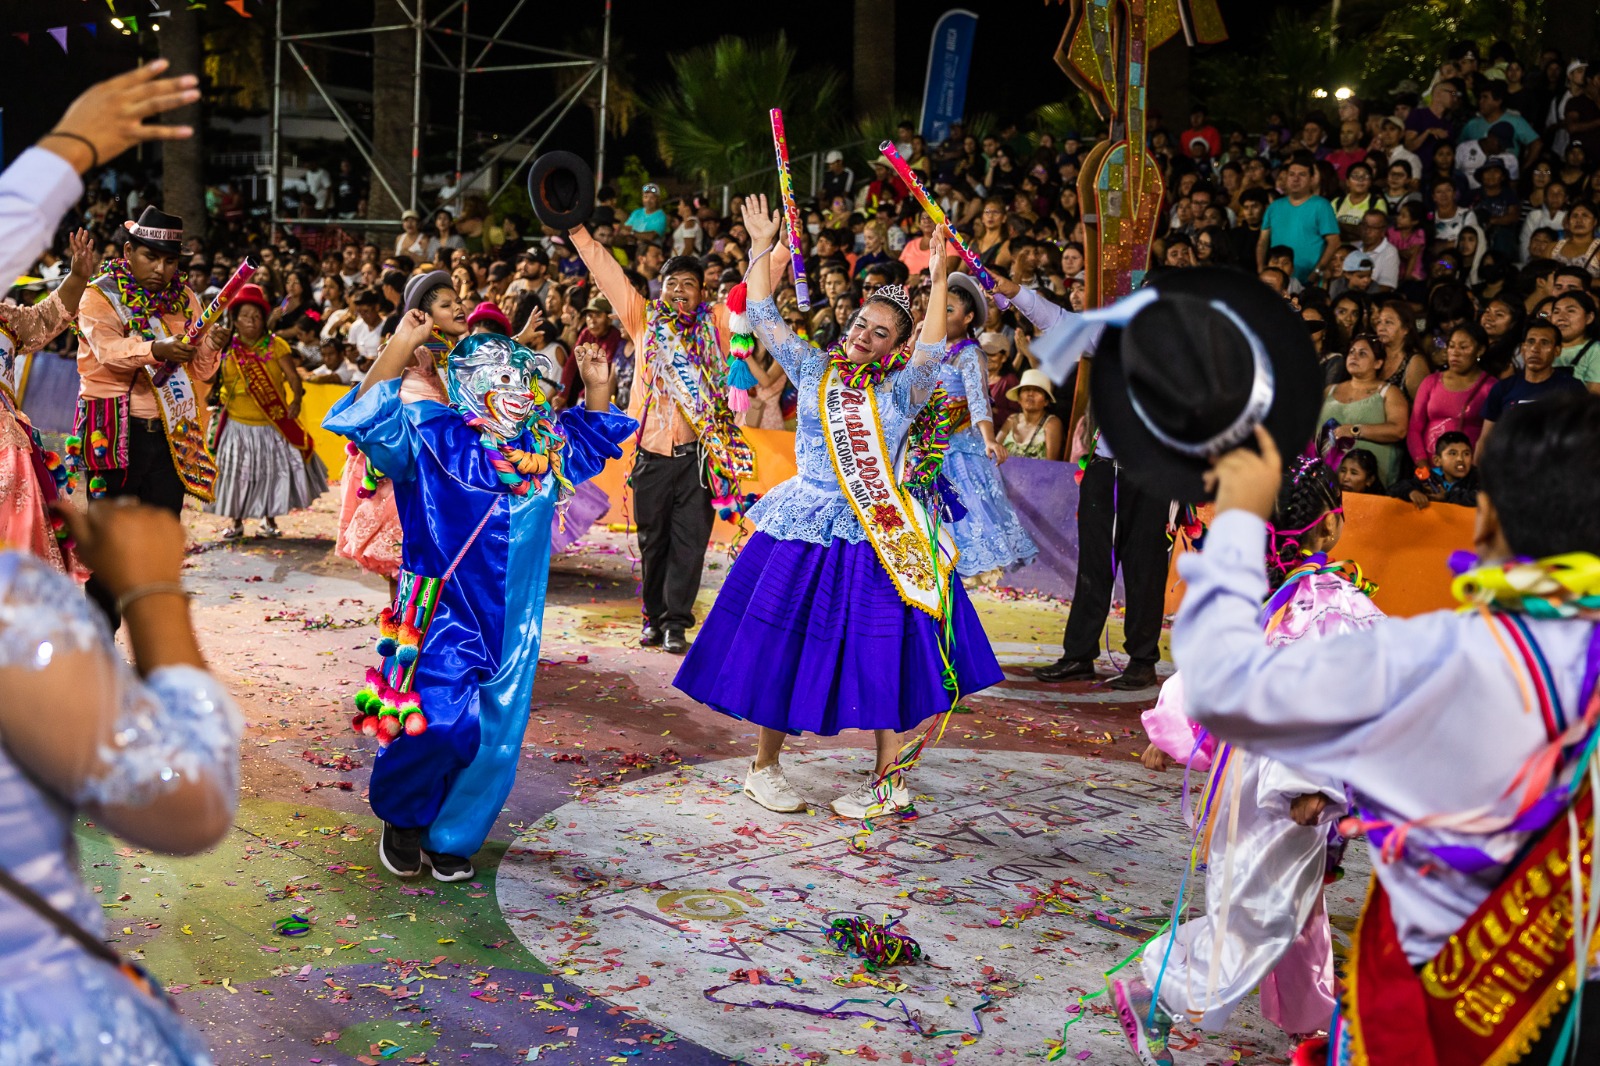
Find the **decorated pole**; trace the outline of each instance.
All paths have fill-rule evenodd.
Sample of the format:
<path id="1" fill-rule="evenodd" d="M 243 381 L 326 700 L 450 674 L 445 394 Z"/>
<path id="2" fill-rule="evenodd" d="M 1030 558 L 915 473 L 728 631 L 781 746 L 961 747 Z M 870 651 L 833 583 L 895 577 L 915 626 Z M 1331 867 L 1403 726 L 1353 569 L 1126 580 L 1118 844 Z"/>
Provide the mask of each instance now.
<path id="1" fill-rule="evenodd" d="M 198 342 L 208 328 L 220 317 L 240 291 L 258 269 L 260 265 L 251 257 L 247 255 L 210 304 L 186 327 L 183 335 L 185 340 L 192 345 Z M 176 364 L 168 362 L 153 376 L 153 383 L 158 386 L 164 383 L 176 369 Z"/>
<path id="2" fill-rule="evenodd" d="M 808 311 L 810 307 L 808 287 L 801 248 L 801 224 L 794 194 L 789 161 L 789 156 L 781 109 L 773 108 L 770 113 L 779 181 L 779 188 L 789 237 L 797 302 L 801 311 Z"/>
<path id="3" fill-rule="evenodd" d="M 903 159 L 892 141 L 885 141 L 879 147 L 902 182 L 919 202 L 934 223 L 945 227 L 967 270 L 992 297 L 999 308 L 1004 309 L 1010 304 L 1003 294 L 996 292 L 994 279 L 977 255 L 949 222 L 943 210 L 932 198 L 915 174 Z"/>

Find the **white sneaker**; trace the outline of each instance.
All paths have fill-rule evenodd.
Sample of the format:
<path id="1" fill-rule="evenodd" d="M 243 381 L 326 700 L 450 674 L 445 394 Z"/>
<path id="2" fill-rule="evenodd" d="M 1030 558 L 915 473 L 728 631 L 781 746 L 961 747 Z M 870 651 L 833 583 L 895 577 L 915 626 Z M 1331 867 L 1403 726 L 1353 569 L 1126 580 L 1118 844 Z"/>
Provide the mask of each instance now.
<path id="1" fill-rule="evenodd" d="M 781 764 L 776 763 L 758 771 L 753 764 L 747 773 L 743 791 L 756 802 L 769 810 L 780 813 L 802 812 L 808 809 L 808 802 L 796 792 L 788 781 Z"/>
<path id="2" fill-rule="evenodd" d="M 889 794 L 887 803 L 880 802 L 875 794 L 873 784 L 869 781 L 850 793 L 832 801 L 830 807 L 837 815 L 854 820 L 863 820 L 870 817 L 879 817 L 886 813 L 914 813 L 912 796 L 903 779 L 898 779 Z"/>

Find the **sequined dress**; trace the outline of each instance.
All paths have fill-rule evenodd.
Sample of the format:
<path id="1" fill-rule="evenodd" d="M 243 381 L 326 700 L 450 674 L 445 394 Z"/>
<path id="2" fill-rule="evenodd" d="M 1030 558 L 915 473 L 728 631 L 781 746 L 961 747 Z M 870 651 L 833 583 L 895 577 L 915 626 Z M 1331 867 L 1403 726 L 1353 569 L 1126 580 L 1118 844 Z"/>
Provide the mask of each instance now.
<path id="1" fill-rule="evenodd" d="M 981 347 L 970 341 L 959 342 L 947 352 L 940 384 L 952 398 L 967 402 L 970 418 L 967 427 L 953 434 L 944 461 L 944 476 L 954 488 L 966 513 L 950 527 L 960 553 L 956 570 L 965 578 L 997 569 L 1009 571 L 1024 566 L 1037 556 L 1038 548 L 1020 522 L 1007 494 L 996 463 L 988 457 L 978 423 L 992 420 L 987 389 L 987 372 Z"/>
<path id="2" fill-rule="evenodd" d="M 116 731 L 121 748 L 101 752 L 108 771 L 65 797 L 46 791 L 0 743 L 0 863 L 94 938 L 104 936 L 104 910 L 78 875 L 72 825 L 81 807 L 146 803 L 173 779 L 213 778 L 231 813 L 238 795 L 238 745 L 243 719 L 222 686 L 205 672 L 186 666 L 161 667 L 140 681 L 115 647 L 99 612 L 89 605 L 70 579 L 51 570 L 46 563 L 18 552 L 0 553 L 0 674 L 45 667 L 59 654 L 86 653 L 107 675 L 105 687 L 120 694 Z M 0 888 L 0 1042 L 0 1063 L 33 1066 L 163 1066 L 212 1062 L 201 1040 L 172 1012 Z"/>

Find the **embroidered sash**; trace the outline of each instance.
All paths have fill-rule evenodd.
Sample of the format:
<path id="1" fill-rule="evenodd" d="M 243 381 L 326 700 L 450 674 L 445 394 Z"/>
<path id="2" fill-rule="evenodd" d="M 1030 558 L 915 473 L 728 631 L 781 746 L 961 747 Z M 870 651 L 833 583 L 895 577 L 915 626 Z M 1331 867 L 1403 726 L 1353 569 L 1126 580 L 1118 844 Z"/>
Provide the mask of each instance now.
<path id="1" fill-rule="evenodd" d="M 692 329 L 692 342 L 703 351 L 698 364 L 685 349 L 685 338 L 673 325 L 669 313 L 652 304 L 646 327 L 646 355 L 673 402 L 695 433 L 706 453 L 713 497 L 726 497 L 737 491 L 737 483 L 755 477 L 755 456 L 725 402 L 707 389 L 705 363 L 718 352 L 715 331 L 709 312 L 698 315 Z"/>
<path id="2" fill-rule="evenodd" d="M 147 365 L 141 369 L 148 376 L 158 404 L 175 469 L 186 493 L 204 502 L 212 501 L 217 471 L 215 461 L 202 434 L 198 393 L 185 367 L 177 366 L 164 381 L 158 382 L 163 366 Z M 149 315 L 145 329 L 135 329 L 132 312 L 119 297 L 114 281 L 106 274 L 92 282 L 107 299 L 128 331 L 153 341 L 167 338 L 172 335 L 159 315 Z"/>
<path id="3" fill-rule="evenodd" d="M 1595 830 L 1593 784 L 1600 773 L 1591 761 L 1571 788 L 1559 787 L 1527 811 L 1530 818 L 1553 804 L 1554 814 L 1487 898 L 1420 971 L 1413 970 L 1399 940 L 1386 891 L 1374 877 L 1346 970 L 1350 977 L 1328 1061 L 1361 1066 L 1508 1066 L 1519 1061 L 1560 1014 L 1576 984 L 1583 982 L 1600 949 L 1591 881 Z M 1519 616 L 1496 614 L 1489 623 L 1504 627 L 1528 672 L 1549 743 L 1565 764 L 1589 749 L 1588 737 L 1568 745 L 1573 733 L 1594 720 L 1589 715 L 1571 727 L 1530 636 Z M 1478 863 L 1464 863 L 1471 848 L 1430 848 L 1433 859 L 1461 869 L 1490 861 L 1480 853 Z M 1585 705 L 1593 701 L 1592 672 L 1585 680 Z M 1578 929 L 1574 916 L 1581 909 L 1587 925 Z"/>
<path id="4" fill-rule="evenodd" d="M 1584 980 L 1574 960 L 1573 878 L 1571 860 L 1575 850 L 1580 859 L 1578 883 L 1587 897 L 1594 844 L 1593 795 L 1585 786 L 1567 817 L 1557 818 L 1512 872 L 1482 903 L 1467 922 L 1418 973 L 1412 969 L 1400 945 L 1386 892 L 1374 877 L 1348 963 L 1344 1038 L 1351 1066 L 1507 1066 L 1516 1063 L 1565 1006 L 1575 982 Z M 1595 962 L 1600 938 L 1594 938 L 1584 954 L 1585 970 Z"/>
<path id="5" fill-rule="evenodd" d="M 304 459 L 309 460 L 314 452 L 314 443 L 310 435 L 298 421 L 291 416 L 283 399 L 281 388 L 272 378 L 266 363 L 271 351 L 269 342 L 266 359 L 244 350 L 243 344 L 236 340 L 229 354 L 234 360 L 249 394 L 288 443 L 299 451 Z"/>
<path id="6" fill-rule="evenodd" d="M 878 558 L 905 602 L 939 620 L 944 616 L 943 595 L 948 588 L 955 559 L 955 549 L 942 536 L 937 561 L 928 537 L 929 523 L 924 507 L 901 488 L 896 475 L 896 464 L 883 434 L 872 385 L 852 389 L 844 384 L 837 370 L 830 367 L 821 380 L 819 403 L 824 432 L 837 477 Z"/>

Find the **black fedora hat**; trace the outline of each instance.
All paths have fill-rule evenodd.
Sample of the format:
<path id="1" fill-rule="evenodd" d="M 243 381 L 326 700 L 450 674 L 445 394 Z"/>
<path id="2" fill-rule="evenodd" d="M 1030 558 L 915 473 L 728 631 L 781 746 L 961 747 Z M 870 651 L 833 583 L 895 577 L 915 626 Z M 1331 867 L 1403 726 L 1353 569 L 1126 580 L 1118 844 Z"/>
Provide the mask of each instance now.
<path id="1" fill-rule="evenodd" d="M 1255 426 L 1264 426 L 1286 460 L 1301 453 L 1314 434 L 1322 400 L 1322 377 L 1308 329 L 1289 304 L 1260 281 L 1241 273 L 1215 268 L 1194 268 L 1164 273 L 1133 299 L 1144 302 L 1123 326 L 1107 328 L 1096 347 L 1089 391 L 1096 418 L 1117 459 L 1134 483 L 1155 495 L 1188 503 L 1207 499 L 1202 477 L 1217 456 L 1252 440 Z"/>
<path id="2" fill-rule="evenodd" d="M 564 233 L 586 222 L 594 210 L 595 196 L 594 174 L 589 164 L 575 154 L 563 150 L 542 154 L 531 167 L 528 180 L 528 191 L 535 215 L 548 227 Z"/>
<path id="3" fill-rule="evenodd" d="M 146 206 L 137 221 L 125 221 L 123 225 L 130 240 L 162 255 L 180 255 L 183 237 L 183 221 L 180 217 L 169 214 L 153 206 Z"/>

